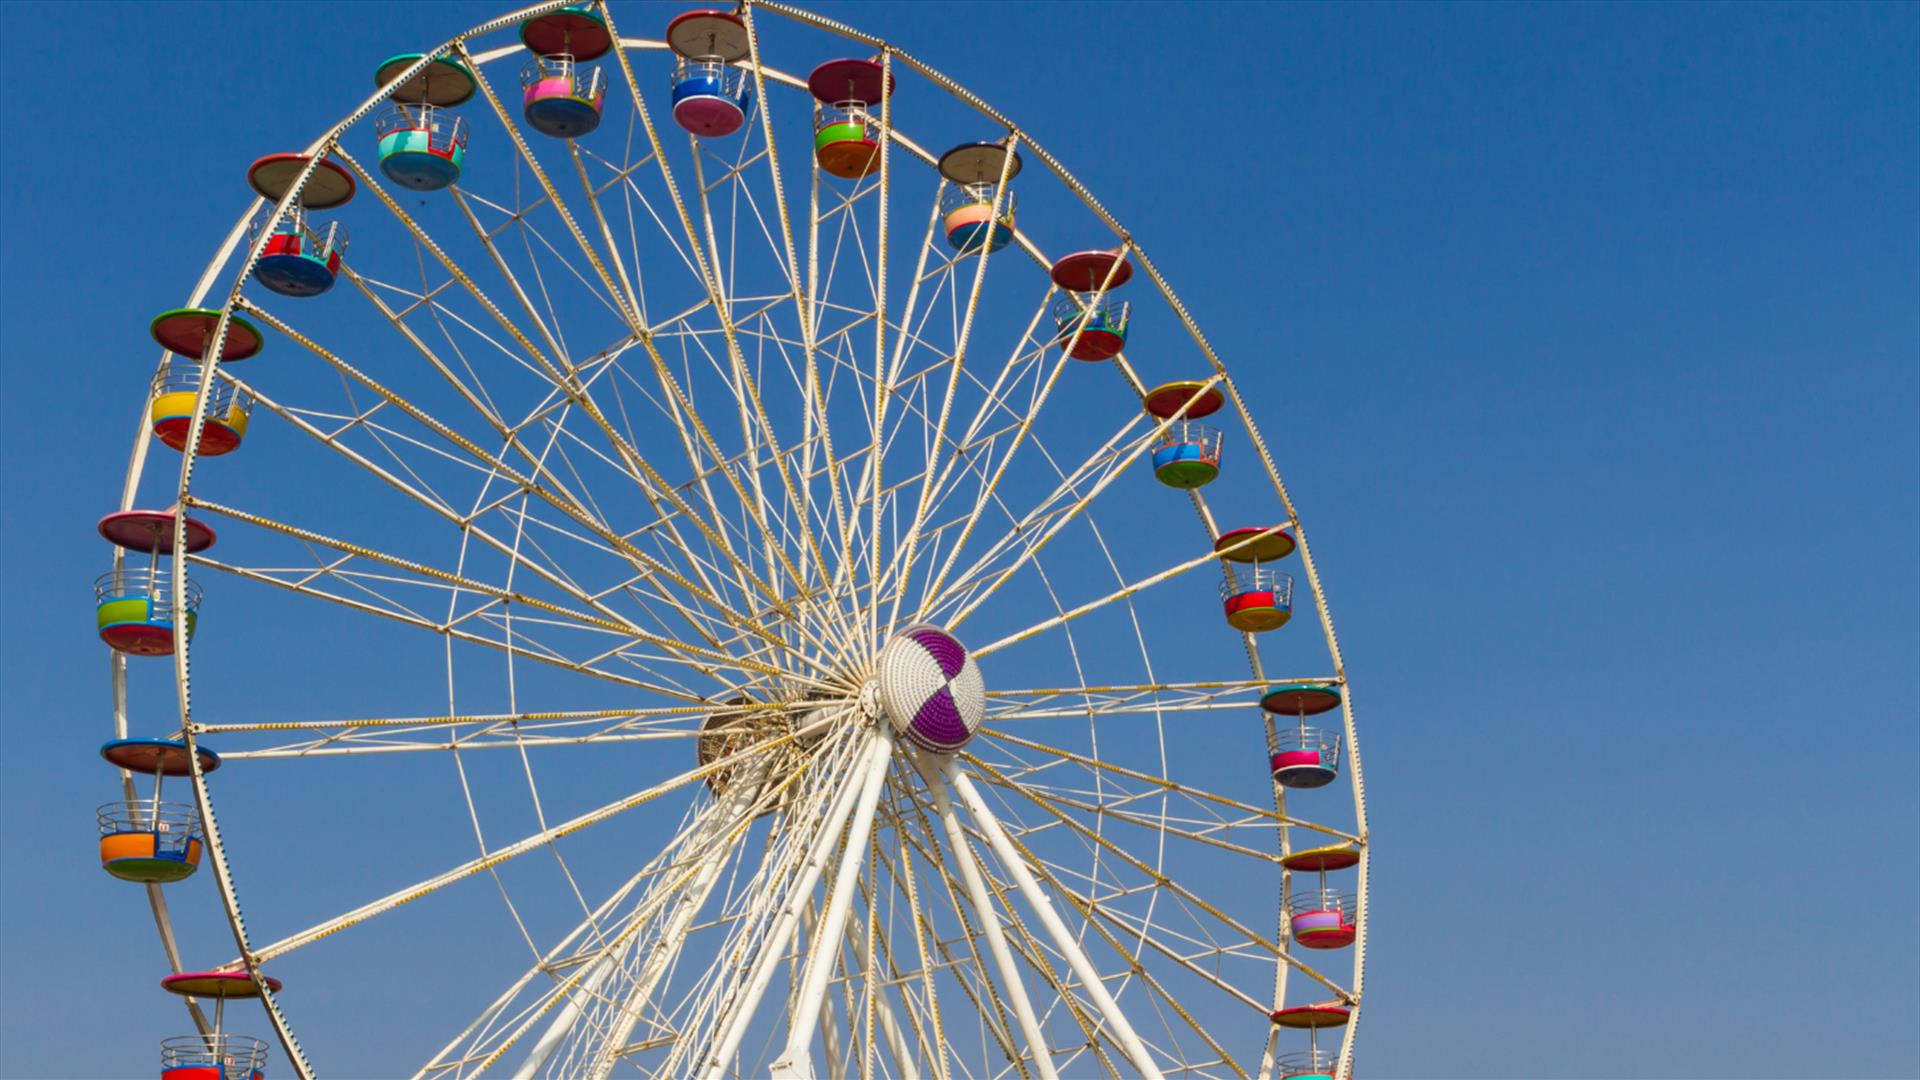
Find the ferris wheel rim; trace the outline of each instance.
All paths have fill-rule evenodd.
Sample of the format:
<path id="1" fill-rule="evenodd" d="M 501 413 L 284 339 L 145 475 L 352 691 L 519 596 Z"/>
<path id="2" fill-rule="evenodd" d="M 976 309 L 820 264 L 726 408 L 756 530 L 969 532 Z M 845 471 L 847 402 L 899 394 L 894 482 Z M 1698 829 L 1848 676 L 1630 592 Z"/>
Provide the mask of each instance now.
<path id="1" fill-rule="evenodd" d="M 1063 180 L 1098 215 L 1105 219 L 1122 239 L 1122 250 L 1137 256 L 1143 268 L 1177 312 L 1215 367 L 1218 383 L 1241 412 L 1244 426 L 1258 443 L 1257 427 L 1221 363 L 1204 340 L 1184 308 L 1166 285 L 1143 251 L 1121 227 L 1094 201 L 1089 193 L 1036 144 L 1032 143 L 1018 127 L 1007 121 L 961 87 L 878 39 L 873 39 L 841 25 L 769 0 L 749 0 L 747 18 L 751 20 L 751 9 L 760 8 L 879 47 L 889 57 L 898 56 L 949 93 L 973 106 L 984 114 L 1001 122 Z M 1354 740 L 1351 707 L 1345 694 L 1346 678 L 1323 593 L 1306 548 L 1305 536 L 1300 532 L 1299 520 L 1266 454 L 1264 445 L 1260 445 L 1260 452 L 1288 510 L 1288 526 L 1299 539 L 1299 548 L 1308 569 L 1309 581 L 1334 661 L 1334 681 L 1341 689 L 1341 707 L 1350 749 L 1351 766 L 1357 793 L 1360 775 L 1357 744 Z M 209 848 L 214 854 L 217 875 L 221 878 L 221 891 L 229 909 L 229 917 L 245 953 L 249 951 L 239 917 L 237 896 L 221 867 L 224 853 L 212 824 L 212 800 L 199 769 L 194 769 L 193 776 L 197 800 L 209 824 Z M 423 65 L 452 49 L 464 50 L 465 40 L 506 24 L 511 20 L 525 19 L 529 14 L 561 9 L 566 4 L 556 2 L 536 5 L 467 31 L 431 54 L 415 54 Z M 240 287 L 251 275 L 252 262 L 260 255 L 257 245 L 235 278 L 229 302 L 219 310 L 219 328 L 214 335 L 217 339 L 226 337 L 231 325 L 245 323 L 236 312 L 242 301 L 239 294 Z M 377 95 L 353 115 L 343 121 L 309 149 L 307 156 L 316 162 L 327 160 L 321 150 L 337 146 L 340 135 L 368 112 L 384 95 Z M 197 437 L 190 437 L 183 459 L 180 489 L 183 506 L 191 499 L 191 469 L 199 443 Z M 623 60 L 629 52 L 669 48 L 665 42 L 620 38 L 616 52 Z M 187 645 L 179 640 L 176 650 L 178 676 L 181 687 L 183 715 L 186 711 L 189 682 L 186 669 Z M 144 437 L 136 447 L 134 460 L 130 465 L 127 487 L 129 492 L 137 485 L 139 475 L 144 466 Z M 791 86 L 805 86 L 798 78 L 756 64 L 753 71 L 757 77 L 770 77 Z M 524 51 L 523 47 L 510 46 L 472 57 L 476 67 L 516 52 Z M 283 1041 L 301 1074 L 307 1074 L 308 1067 L 292 1039 L 290 1030 L 282 1030 Z M 208 271 L 209 278 L 231 255 L 238 237 L 239 226 Z M 196 435 L 204 422 L 208 397 L 203 387 L 193 424 Z M 183 716 L 184 739 L 192 746 L 197 737 L 198 727 Z M 266 994 L 268 1010 L 274 1016 L 277 1028 L 284 1025 L 270 994 Z M 242 224 L 251 219 L 265 202 L 256 199 L 242 218 Z M 211 282 L 204 282 L 190 300 L 199 304 L 211 287 Z M 204 364 L 209 383 L 219 363 L 232 362 L 235 357 Z M 1362 882 L 1365 876 L 1366 847 L 1363 842 L 1360 847 Z M 176 572 L 183 576 L 186 561 L 184 557 L 175 557 Z M 289 209 L 284 198 L 282 204 L 274 208 L 274 217 L 283 216 Z M 1364 838 L 1366 834 L 1364 812 L 1361 808 L 1358 836 Z M 937 164 L 922 150 L 918 156 L 927 165 Z M 177 634 L 184 636 L 183 620 L 176 620 Z M 1360 979 L 1354 979 L 1353 995 L 1358 998 Z M 116 669 L 116 684 L 123 680 L 125 671 Z M 156 906 L 156 918 L 164 921 L 161 908 Z M 170 928 L 162 928 L 163 936 L 171 938 Z M 308 167 L 305 175 L 310 176 L 317 164 Z M 1037 249 L 1028 252 L 1039 262 Z M 297 190 L 300 182 L 294 182 L 288 190 Z M 1364 884 L 1360 893 L 1364 904 Z"/>

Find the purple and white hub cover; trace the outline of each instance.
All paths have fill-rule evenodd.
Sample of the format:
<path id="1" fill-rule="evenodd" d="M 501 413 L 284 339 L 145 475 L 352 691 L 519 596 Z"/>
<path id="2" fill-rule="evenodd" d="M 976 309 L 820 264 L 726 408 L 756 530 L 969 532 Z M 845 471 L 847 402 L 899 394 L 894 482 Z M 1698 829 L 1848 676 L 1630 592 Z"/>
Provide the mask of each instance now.
<path id="1" fill-rule="evenodd" d="M 932 624 L 915 624 L 900 631 L 885 645 L 878 660 L 877 687 L 880 704 L 896 731 L 920 747 L 934 752 L 949 753 L 961 748 L 979 728 L 985 713 L 984 684 L 975 660 L 955 638 Z"/>

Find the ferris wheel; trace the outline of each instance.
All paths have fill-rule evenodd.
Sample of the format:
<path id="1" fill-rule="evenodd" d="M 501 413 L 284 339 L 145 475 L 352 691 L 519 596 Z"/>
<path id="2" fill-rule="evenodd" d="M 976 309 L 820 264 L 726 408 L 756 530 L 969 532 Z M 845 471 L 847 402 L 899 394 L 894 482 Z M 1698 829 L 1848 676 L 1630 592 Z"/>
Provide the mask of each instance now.
<path id="1" fill-rule="evenodd" d="M 662 26 L 615 26 L 652 8 L 541 3 L 483 23 L 429 52 L 369 58 L 374 93 L 299 152 L 268 147 L 242 178 L 255 193 L 187 298 L 149 326 L 160 347 L 119 505 L 98 525 L 115 558 L 96 584 L 98 635 L 113 650 L 114 736 L 101 750 L 123 787 L 98 813 L 104 869 L 145 889 L 192 1030 L 161 1047 L 170 1080 L 257 1077 L 269 1066 L 314 1076 L 328 1038 L 302 1020 L 302 978 L 340 979 L 326 951 L 377 948 L 465 1020 L 427 1034 L 415 1076 L 1351 1077 L 1366 955 L 1369 839 L 1351 695 L 1319 574 L 1251 402 L 1133 234 L 1021 126 L 907 51 L 786 3 L 751 0 L 733 11 L 686 11 Z M 352 872 L 321 873 L 288 836 L 305 803 L 367 814 Z M 235 698 L 221 652 L 283 655 L 279 696 Z M 216 921 L 208 876 L 239 955 L 187 956 L 183 928 Z M 355 1037 L 423 1038 L 420 1015 L 365 1015 Z M 270 1033 L 230 1034 L 227 999 L 258 999 Z"/>

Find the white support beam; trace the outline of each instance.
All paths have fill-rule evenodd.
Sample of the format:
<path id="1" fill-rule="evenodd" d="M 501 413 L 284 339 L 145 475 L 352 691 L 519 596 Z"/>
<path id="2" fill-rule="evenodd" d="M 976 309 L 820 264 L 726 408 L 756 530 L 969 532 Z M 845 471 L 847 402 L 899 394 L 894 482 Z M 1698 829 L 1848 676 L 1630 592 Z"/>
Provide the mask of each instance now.
<path id="1" fill-rule="evenodd" d="M 896 1018 L 882 986 L 869 984 L 867 991 L 875 996 L 873 1004 L 883 1039 L 895 1063 L 898 1077 L 916 1076 L 915 1059 Z M 864 933 L 850 933 L 846 935 L 856 962 L 864 972 L 877 969 L 879 957 L 868 946 Z"/>
<path id="2" fill-rule="evenodd" d="M 821 946 L 809 951 L 794 1009 L 790 1014 L 788 1035 L 784 1050 L 771 1068 L 774 1077 L 811 1077 L 810 1049 L 814 1022 L 822 1004 L 838 952 L 837 944 L 843 936 L 871 836 L 876 807 L 891 765 L 893 738 L 892 726 L 881 722 L 877 727 L 861 772 L 856 775 L 861 786 L 859 799 L 849 825 L 847 837 L 815 939 Z"/>
<path id="3" fill-rule="evenodd" d="M 926 782 L 952 851 L 952 861 L 958 868 L 962 882 L 977 913 L 989 947 L 1004 984 L 1002 988 L 1012 1007 L 1036 1069 L 1042 1080 L 1057 1080 L 1058 1075 L 1016 963 L 1007 944 L 1004 932 L 964 831 L 954 812 L 945 773 L 951 766 L 950 760 L 933 762 L 930 755 L 916 753 L 913 760 Z"/>
<path id="4" fill-rule="evenodd" d="M 828 1080 L 844 1080 L 844 1067 L 838 1044 L 838 1032 L 832 1000 L 830 996 L 823 1002 L 818 1021 L 822 1046 L 828 1063 Z M 813 898 L 809 897 L 802 911 L 801 929 L 807 936 L 811 948 L 818 949 L 822 944 L 818 936 L 818 915 Z M 788 1007 L 790 1013 L 794 1011 L 799 988 L 796 980 L 790 980 L 794 984 L 790 987 Z"/>
<path id="5" fill-rule="evenodd" d="M 961 800 L 1047 932 L 1057 950 L 1062 954 L 1131 1063 L 1144 1077 L 1159 1080 L 1163 1075 L 1098 973 L 1011 842 L 992 811 L 966 773 L 954 768 L 950 759 L 944 763 L 946 776 Z"/>
<path id="6" fill-rule="evenodd" d="M 750 819 L 766 779 L 767 765 L 764 756 L 736 772 L 710 815 L 691 834 L 680 850 L 700 853 L 694 874 L 674 900 L 665 924 L 618 1009 L 588 1075 L 601 1079 L 611 1074 L 638 1021 L 662 978 L 679 954 L 694 918 L 703 909 L 734 847 L 724 839 Z M 612 953 L 602 961 L 611 972 L 625 965 L 622 956 Z M 593 995 L 584 992 L 567 1007 L 575 1013 Z M 532 1055 L 514 1080 L 531 1080 Z M 643 935 L 636 934 L 631 941 L 637 946 Z"/>
<path id="7" fill-rule="evenodd" d="M 854 798 L 839 798 L 811 842 L 799 876 L 764 939 L 742 993 L 717 1028 L 719 1034 L 698 1071 L 709 1080 L 723 1080 L 779 963 L 783 960 L 799 919 L 800 911 L 823 873 L 828 855 L 855 808 Z M 884 763 L 892 745 L 877 736 L 869 736 L 871 741 L 864 748 L 855 777 L 875 770 L 875 762 Z M 842 787 L 842 794 L 852 793 L 851 783 Z"/>

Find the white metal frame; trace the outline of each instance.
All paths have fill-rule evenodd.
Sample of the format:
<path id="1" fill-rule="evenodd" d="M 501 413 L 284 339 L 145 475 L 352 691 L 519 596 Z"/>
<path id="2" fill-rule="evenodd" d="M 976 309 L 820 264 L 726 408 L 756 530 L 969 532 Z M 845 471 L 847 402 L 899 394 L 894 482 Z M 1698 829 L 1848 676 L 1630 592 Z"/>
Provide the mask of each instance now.
<path id="1" fill-rule="evenodd" d="M 211 869 L 246 970 L 572 833 L 723 774 L 735 778 L 669 849 L 698 854 L 649 864 L 538 967 L 551 975 L 563 946 L 596 940 L 501 1044 L 477 1061 L 459 1057 L 458 1039 L 422 1074 L 486 1069 L 530 1031 L 515 1076 L 538 1076 L 587 1025 L 611 1017 L 585 1071 L 604 1077 L 630 1052 L 633 1032 L 731 865 L 716 836 L 743 837 L 754 814 L 770 809 L 796 829 L 769 844 L 754 900 L 729 897 L 721 931 L 751 960 L 735 983 L 699 983 L 687 1007 L 707 1009 L 704 1075 L 727 1076 L 778 968 L 798 968 L 777 1071 L 812 1076 L 815 1029 L 833 1031 L 831 993 L 844 988 L 862 1077 L 873 1075 L 876 1027 L 896 1070 L 912 1072 L 916 1051 L 942 1077 L 950 1066 L 937 999 L 959 989 L 1020 1072 L 1053 1078 L 1063 1066 L 1046 1030 L 1066 1017 L 1102 1068 L 1157 1076 L 1177 1051 L 1142 1036 L 1121 997 L 1172 1010 L 1233 1073 L 1248 1074 L 1161 981 L 1199 977 L 1256 1012 L 1288 1003 L 1289 972 L 1301 971 L 1350 1008 L 1337 1066 L 1350 1076 L 1367 949 L 1370 846 L 1352 695 L 1316 564 L 1290 497 L 1235 381 L 1145 251 L 1073 175 L 1017 125 L 947 77 L 885 41 L 776 0 L 745 2 L 762 150 L 709 182 L 695 144 L 693 199 L 683 197 L 630 55 L 662 49 L 661 42 L 621 37 L 614 53 L 649 149 L 598 189 L 579 145 L 567 144 L 590 220 L 576 216 L 483 72 L 518 46 L 472 52 L 468 43 L 565 4 L 549 0 L 477 26 L 432 52 L 467 62 L 510 145 L 632 336 L 612 354 L 575 358 L 484 225 L 476 196 L 451 192 L 533 332 L 527 332 L 339 144 L 387 98 L 378 91 L 306 148 L 341 160 L 448 277 L 442 288 L 479 306 L 555 392 L 547 416 L 577 415 L 606 442 L 605 460 L 647 495 L 666 543 L 699 556 L 669 563 L 598 520 L 554 426 L 543 444 L 536 416 L 511 425 L 404 321 L 432 292 L 396 311 L 380 283 L 342 272 L 492 428 L 503 449 L 494 454 L 242 295 L 263 245 L 315 168 L 307 166 L 248 247 L 245 229 L 265 203 L 248 205 L 188 296 L 199 306 L 239 257 L 206 358 L 175 494 L 179 503 L 333 554 L 317 573 L 296 576 L 183 554 L 172 561 L 179 729 L 191 748 L 204 736 L 297 733 L 298 741 L 227 752 L 227 760 L 515 748 L 694 738 L 712 695 L 612 669 L 621 649 L 645 649 L 658 669 L 733 687 L 771 678 L 805 689 L 816 729 L 771 736 L 264 947 L 249 932 L 198 754 L 188 753 Z M 928 272 L 939 190 L 900 313 L 888 306 L 889 214 L 902 166 L 934 159 L 895 127 L 892 97 L 879 104 L 879 180 L 826 207 L 817 170 L 807 202 L 804 260 L 781 172 L 770 87 L 803 88 L 804 81 L 760 63 L 760 12 L 876 49 L 887 76 L 910 72 L 967 104 L 1040 163 L 1113 233 L 1209 363 L 1277 497 L 1296 542 L 1339 688 L 1354 825 L 1344 831 L 1294 818 L 1276 784 L 1270 811 L 1021 735 L 1022 723 L 1079 716 L 1244 710 L 1266 678 L 1256 638 L 1243 635 L 1251 680 L 995 691 L 978 771 L 990 789 L 1026 799 L 1035 824 L 1005 823 L 965 767 L 916 759 L 914 773 L 898 772 L 890 730 L 856 722 L 862 667 L 906 610 L 958 627 L 1038 559 L 1180 417 L 1122 425 L 1088 461 L 1063 469 L 1031 433 L 1070 360 L 1017 344 L 986 393 L 993 407 L 1031 370 L 1034 396 L 1016 422 L 998 428 L 987 404 L 951 436 L 956 392 L 986 382 L 965 367 L 993 252 L 976 254 L 953 350 L 941 354 L 915 330 L 923 283 L 958 291 L 959 259 Z M 320 416 L 262 393 L 259 405 L 461 529 L 463 543 L 507 559 L 508 585 L 407 559 L 196 495 L 192 481 L 211 388 L 240 382 L 217 359 L 235 311 L 244 311 L 446 445 L 434 451 L 469 464 L 633 568 L 625 587 L 684 629 L 651 628 L 526 550 L 526 513 L 508 536 L 441 502 L 428 485 L 340 444 Z M 514 709 L 496 715 L 204 724 L 194 719 L 182 584 L 193 563 L 503 652 L 625 685 L 672 704 L 559 713 Z M 1357 845 L 1357 938 L 1344 985 L 1289 955 L 1282 913 L 1270 939 L 1236 922 L 1107 835 L 1127 825 L 1250 859 L 1278 859 L 1238 840 L 1248 830 L 1271 830 L 1284 857 L 1301 827 Z M 604 203 L 650 167 L 668 195 L 680 247 L 718 323 L 724 373 L 736 387 L 741 451 L 725 450 L 661 345 L 692 312 L 650 323 L 639 265 L 630 270 Z M 852 221 L 870 199 L 876 222 L 871 390 L 865 447 L 835 446 L 827 399 L 859 320 L 836 310 L 822 270 L 824 232 Z M 764 160 L 788 288 L 783 297 L 755 299 L 731 293 L 711 193 L 746 178 Z M 694 479 L 682 481 L 648 459 L 609 416 L 595 382 L 637 348 L 686 447 Z M 803 436 L 783 446 L 745 343 L 765 305 L 790 304 L 801 328 Z M 1220 528 L 1198 490 L 1188 493 L 1205 531 L 1191 557 L 1069 608 L 1048 590 L 1054 614 L 972 650 L 981 658 L 1083 619 L 1131 610 L 1133 596 L 1210 564 Z M 446 590 L 450 613 L 440 622 L 320 585 L 353 580 L 361 565 Z M 1128 896 L 1162 893 L 1250 941 L 1196 952 L 1123 903 Z M 1021 513 L 1002 502 L 1009 463 L 1029 439 L 1061 477 L 1053 495 Z M 918 970 L 902 970 L 880 929 L 879 887 L 909 900 Z M 1273 967 L 1273 994 L 1263 1003 L 1193 960 L 1203 953 L 1218 961 L 1265 955 Z M 513 631 L 540 621 L 626 643 L 597 655 L 565 657 Z M 1078 882 L 1026 845 L 1050 829 L 1087 847 L 1094 870 Z M 925 467 L 899 479 L 884 468 L 889 441 L 915 420 L 929 438 Z M 796 959 L 789 950 L 831 857 L 836 862 L 814 939 L 847 944 Z M 998 441 L 999 460 L 958 513 L 944 502 L 974 467 L 961 451 Z M 261 995 L 294 1072 L 313 1072 L 274 994 Z M 144 407 L 119 507 L 133 507 L 149 460 Z M 183 969 L 162 889 L 147 892 L 171 967 Z M 966 934 L 957 952 L 925 905 L 943 891 Z M 113 655 L 115 734 L 129 735 L 126 659 Z M 901 388 L 946 368 L 937 416 Z M 1048 264 L 1033 237 L 1021 232 L 999 259 Z M 967 547 L 977 527 L 1003 513 L 1013 526 L 983 549 Z M 650 883 L 611 941 L 601 925 L 642 882 Z M 1178 798 L 1217 817 L 1171 820 L 1164 806 Z M 1146 387 L 1123 355 L 1110 363 L 1136 394 Z M 1058 896 L 1086 917 L 1078 932 L 1053 907 Z M 1258 1074 L 1273 1075 L 1278 1040 L 1269 1034 Z M 975 859 L 973 841 L 993 851 L 1002 879 Z M 1117 893 L 1121 871 L 1160 880 Z M 1090 778 L 1092 790 L 1054 784 L 1064 770 Z M 1050 285 L 1034 310 L 1029 342 L 1054 296 Z M 1036 1006 L 1028 977 L 1052 991 L 1054 1003 Z M 820 779 L 823 759 L 848 767 L 838 781 Z M 1015 894 L 1040 926 L 1036 936 L 1009 900 Z M 949 786 L 969 812 L 971 832 L 954 812 Z M 522 570 L 547 598 L 511 585 Z M 904 538 L 887 526 L 909 504 Z M 809 761 L 776 776 L 771 761 Z M 811 502 L 823 474 L 827 506 Z M 1158 814 L 1128 808 L 1159 798 Z M 488 598 L 462 613 L 460 596 Z"/>

